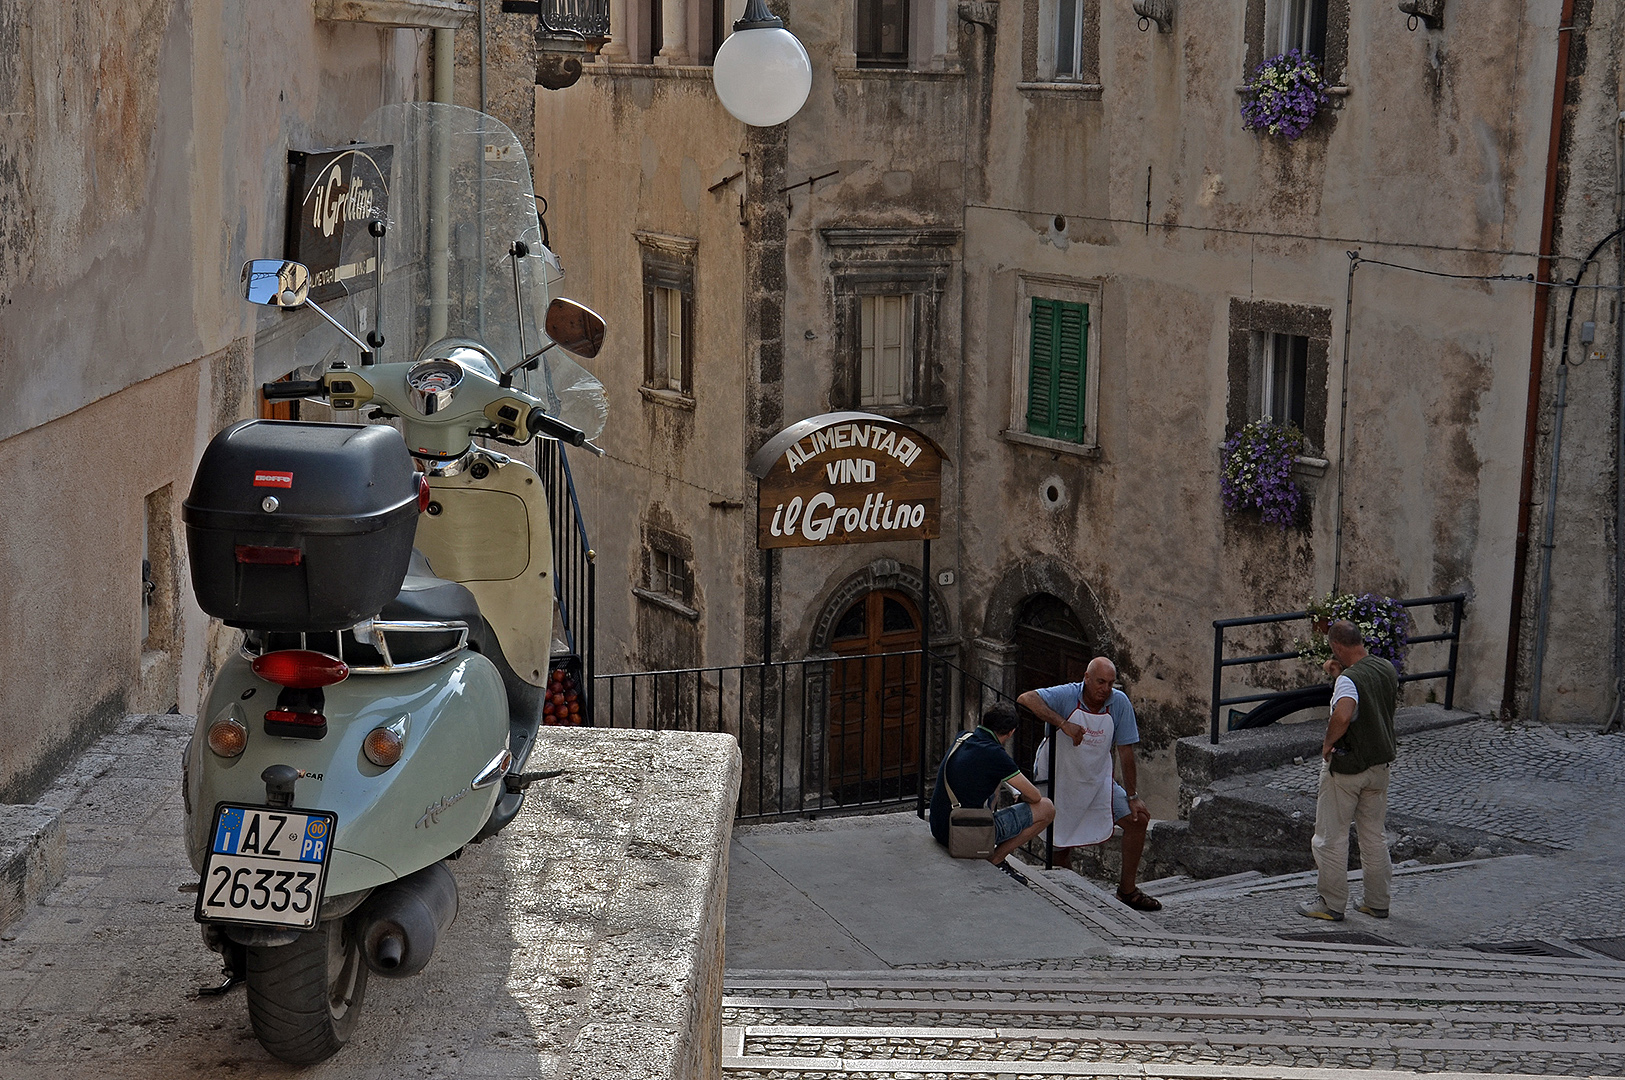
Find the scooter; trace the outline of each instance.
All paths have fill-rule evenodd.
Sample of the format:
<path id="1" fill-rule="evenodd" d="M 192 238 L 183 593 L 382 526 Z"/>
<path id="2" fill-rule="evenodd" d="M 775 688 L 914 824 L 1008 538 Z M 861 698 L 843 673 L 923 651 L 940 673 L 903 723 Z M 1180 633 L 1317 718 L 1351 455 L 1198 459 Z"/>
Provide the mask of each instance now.
<path id="1" fill-rule="evenodd" d="M 338 410 L 370 410 L 367 424 L 248 420 L 224 429 L 204 452 L 183 511 L 195 592 L 204 611 L 243 631 L 241 650 L 216 675 L 183 760 L 187 847 L 199 879 L 195 912 L 207 946 L 224 957 L 227 988 L 245 982 L 252 1030 L 270 1054 L 297 1065 L 318 1062 L 342 1049 L 355 1027 L 370 974 L 399 979 L 422 971 L 458 911 L 457 883 L 444 862 L 513 821 L 531 784 L 554 774 L 524 771 L 545 707 L 555 601 L 547 493 L 533 468 L 485 443 L 522 445 L 544 436 L 596 451 L 587 431 L 561 420 L 561 387 L 601 416 L 590 378 L 555 348 L 590 359 L 602 348 L 604 321 L 578 303 L 545 296 L 557 263 L 542 241 L 525 155 L 511 132 L 489 116 L 451 106 L 409 102 L 376 113 L 363 133 L 394 154 L 389 212 L 373 207 L 362 242 L 376 272 L 373 284 L 346 297 L 365 340 L 312 299 L 313 273 L 299 262 L 254 259 L 243 267 L 245 299 L 292 317 L 307 311 L 321 319 L 275 337 L 299 358 L 318 333 L 338 333 L 361 351 L 359 367 L 337 359 L 312 377 L 264 384 L 267 399 L 320 399 Z"/>

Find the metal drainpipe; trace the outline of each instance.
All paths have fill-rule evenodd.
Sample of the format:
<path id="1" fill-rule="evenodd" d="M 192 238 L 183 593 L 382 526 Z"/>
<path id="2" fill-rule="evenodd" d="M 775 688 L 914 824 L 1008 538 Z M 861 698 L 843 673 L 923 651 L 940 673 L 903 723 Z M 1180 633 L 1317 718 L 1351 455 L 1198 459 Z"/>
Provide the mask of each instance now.
<path id="1" fill-rule="evenodd" d="M 430 305 L 428 341 L 435 342 L 446 336 L 449 304 L 449 236 L 448 221 L 450 189 L 450 131 L 448 125 L 438 123 L 434 128 L 432 147 L 429 237 L 430 269 Z M 434 55 L 433 102 L 449 104 L 453 102 L 454 48 L 454 30 L 437 28 L 434 32 Z"/>
<path id="2" fill-rule="evenodd" d="M 1501 708 L 1503 715 L 1512 715 L 1516 688 L 1528 555 L 1528 534 L 1531 515 L 1538 434 L 1540 395 L 1544 363 L 1544 337 L 1549 316 L 1549 286 L 1540 283 L 1536 289 L 1532 322 L 1532 344 L 1526 404 L 1526 422 L 1518 501 L 1517 529 L 1511 587 L 1506 660 Z M 1566 105 L 1570 42 L 1573 32 L 1574 0 L 1563 0 L 1559 24 L 1554 90 L 1537 267 L 1537 282 L 1552 281 L 1552 247 L 1556 208 L 1556 186 L 1563 115 Z"/>

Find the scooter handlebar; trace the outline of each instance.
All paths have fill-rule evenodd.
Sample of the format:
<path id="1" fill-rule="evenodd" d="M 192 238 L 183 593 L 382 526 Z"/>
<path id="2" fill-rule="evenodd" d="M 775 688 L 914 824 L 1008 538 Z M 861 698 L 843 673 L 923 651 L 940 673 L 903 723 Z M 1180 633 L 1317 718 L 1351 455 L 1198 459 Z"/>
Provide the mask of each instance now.
<path id="1" fill-rule="evenodd" d="M 321 380 L 301 380 L 297 381 L 280 381 L 264 383 L 261 388 L 265 400 L 279 400 L 318 397 L 325 397 L 327 393 L 325 383 Z"/>
<path id="2" fill-rule="evenodd" d="M 574 446 L 581 446 L 586 443 L 586 436 L 583 431 L 556 419 L 542 412 L 540 408 L 533 408 L 529 414 L 526 425 L 531 435 L 545 435 Z"/>

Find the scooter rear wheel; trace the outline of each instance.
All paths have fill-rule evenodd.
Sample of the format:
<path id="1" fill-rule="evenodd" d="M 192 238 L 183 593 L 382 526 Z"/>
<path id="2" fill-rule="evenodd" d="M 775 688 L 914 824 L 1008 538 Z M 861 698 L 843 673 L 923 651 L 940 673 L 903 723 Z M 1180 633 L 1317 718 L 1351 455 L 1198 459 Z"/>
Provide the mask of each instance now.
<path id="1" fill-rule="evenodd" d="M 270 1054 L 292 1064 L 313 1064 L 332 1056 L 346 1044 L 353 1030 L 362 1004 L 368 975 L 359 940 L 345 919 L 334 919 L 282 946 L 247 948 L 246 979 L 249 1016 L 257 1038 Z"/>

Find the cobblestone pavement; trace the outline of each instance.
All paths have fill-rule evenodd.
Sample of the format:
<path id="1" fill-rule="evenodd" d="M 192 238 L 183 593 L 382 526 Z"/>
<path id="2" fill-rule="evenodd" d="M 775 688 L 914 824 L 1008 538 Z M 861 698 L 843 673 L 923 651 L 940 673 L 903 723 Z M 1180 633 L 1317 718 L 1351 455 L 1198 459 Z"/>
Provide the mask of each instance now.
<path id="1" fill-rule="evenodd" d="M 1481 721 L 1404 736 L 1392 775 L 1389 799 L 1390 814 L 1420 818 L 1566 850 L 1618 817 L 1618 802 L 1605 794 L 1625 787 L 1625 739 L 1587 729 Z M 1319 759 L 1260 773 L 1257 781 L 1270 788 L 1312 795 L 1318 790 Z"/>

